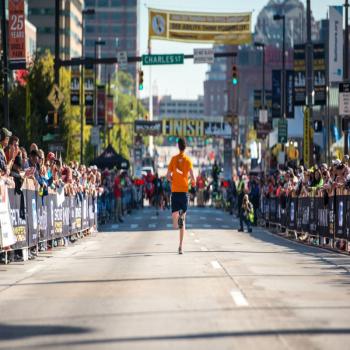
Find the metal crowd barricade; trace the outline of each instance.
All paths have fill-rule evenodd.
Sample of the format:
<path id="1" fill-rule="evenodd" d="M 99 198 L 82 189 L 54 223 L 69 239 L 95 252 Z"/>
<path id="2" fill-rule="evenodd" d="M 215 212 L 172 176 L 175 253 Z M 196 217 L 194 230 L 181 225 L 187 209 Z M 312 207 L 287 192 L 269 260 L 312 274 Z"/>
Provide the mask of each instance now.
<path id="1" fill-rule="evenodd" d="M 350 191 L 343 188 L 339 188 L 328 192 L 324 190 L 314 190 L 310 193 L 299 196 L 291 195 L 285 198 L 285 204 L 282 203 L 284 197 L 266 197 L 262 196 L 260 203 L 260 209 L 266 226 L 277 227 L 289 237 L 311 244 L 335 248 L 349 252 L 350 228 Z"/>
<path id="2" fill-rule="evenodd" d="M 42 196 L 34 185 L 33 181 L 26 178 L 19 192 L 13 186 L 1 186 L 1 197 L 0 201 L 2 205 L 0 215 L 1 230 L 0 253 L 5 254 L 5 264 L 7 261 L 7 254 L 12 251 L 21 249 L 25 261 L 28 256 L 28 249 L 34 248 L 38 249 L 40 243 L 45 250 L 50 244 L 52 247 L 52 241 L 61 240 L 74 235 L 83 235 L 93 228 L 97 226 L 97 200 L 93 196 L 81 194 L 72 197 L 64 195 L 63 188 L 57 192 L 49 190 L 47 195 Z M 16 241 L 9 246 L 3 244 L 10 235 Z M 5 219 L 9 216 L 9 222 Z"/>

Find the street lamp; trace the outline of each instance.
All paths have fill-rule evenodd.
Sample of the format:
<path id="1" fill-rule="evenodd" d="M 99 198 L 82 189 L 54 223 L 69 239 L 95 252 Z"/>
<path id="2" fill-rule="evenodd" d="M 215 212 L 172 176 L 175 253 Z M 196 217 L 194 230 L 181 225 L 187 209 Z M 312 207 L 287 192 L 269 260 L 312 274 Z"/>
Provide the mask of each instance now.
<path id="1" fill-rule="evenodd" d="M 256 47 L 261 47 L 262 49 L 262 61 L 263 59 L 262 66 L 262 89 L 261 106 L 264 111 L 266 109 L 265 96 L 265 44 L 261 42 L 255 42 L 254 45 Z"/>
<path id="2" fill-rule="evenodd" d="M 98 67 L 98 63 L 96 62 L 97 58 L 100 58 L 100 49 L 97 56 L 97 47 L 100 46 L 98 47 L 105 45 L 106 43 L 105 41 L 101 40 L 100 36 L 97 41 L 94 42 L 94 49 L 95 65 L 94 70 L 95 80 L 95 84 L 94 103 L 94 126 L 96 127 L 98 124 L 98 115 L 97 96 L 97 78 L 98 76 L 97 71 Z M 95 145 L 95 159 L 97 155 L 97 145 Z"/>
<path id="3" fill-rule="evenodd" d="M 285 100 L 285 94 L 286 96 L 285 89 L 285 42 L 285 15 L 275 14 L 272 18 L 276 21 L 282 20 L 283 22 L 283 29 L 282 48 L 282 110 L 283 118 L 287 117 L 286 116 L 285 105 L 286 105 Z"/>
<path id="4" fill-rule="evenodd" d="M 80 105 L 81 121 L 80 119 L 81 124 L 80 137 L 80 161 L 81 165 L 83 163 L 84 151 L 84 102 L 84 65 L 81 65 L 81 75 L 80 73 L 81 79 L 80 92 L 81 98 Z M 82 59 L 84 57 L 85 35 L 84 29 L 85 27 L 85 16 L 94 15 L 95 13 L 95 9 L 88 8 L 90 9 L 84 9 L 82 12 L 82 36 L 81 55 Z"/>

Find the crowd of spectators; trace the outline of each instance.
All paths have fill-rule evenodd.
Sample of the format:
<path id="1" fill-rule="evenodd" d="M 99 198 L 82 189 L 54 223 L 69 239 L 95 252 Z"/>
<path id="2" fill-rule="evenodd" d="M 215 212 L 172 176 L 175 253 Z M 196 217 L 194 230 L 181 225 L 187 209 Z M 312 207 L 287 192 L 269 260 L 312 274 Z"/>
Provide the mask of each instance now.
<path id="1" fill-rule="evenodd" d="M 20 142 L 19 138 L 6 128 L 0 128 L 0 173 L 8 184 L 14 184 L 16 191 L 19 192 L 23 185 L 25 179 L 31 179 L 38 190 L 40 195 L 44 196 L 48 194 L 49 189 L 56 190 L 64 190 L 66 195 L 73 195 L 90 194 L 96 197 L 102 191 L 101 184 L 101 175 L 96 166 L 87 167 L 74 161 L 68 163 L 67 165 L 52 152 L 48 152 L 47 154 L 34 143 L 31 144 L 28 153 L 25 148 L 20 146 Z"/>

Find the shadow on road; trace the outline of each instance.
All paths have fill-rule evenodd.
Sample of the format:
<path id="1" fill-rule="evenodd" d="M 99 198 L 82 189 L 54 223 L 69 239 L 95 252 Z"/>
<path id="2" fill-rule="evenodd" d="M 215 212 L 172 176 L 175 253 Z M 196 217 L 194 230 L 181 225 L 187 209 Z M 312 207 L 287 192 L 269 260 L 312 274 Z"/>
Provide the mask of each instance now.
<path id="1" fill-rule="evenodd" d="M 67 335 L 79 335 L 93 331 L 92 329 L 80 327 L 65 326 L 53 325 L 12 325 L 0 323 L 0 340 L 4 341 L 9 340 L 14 340 L 32 337 L 50 336 Z"/>

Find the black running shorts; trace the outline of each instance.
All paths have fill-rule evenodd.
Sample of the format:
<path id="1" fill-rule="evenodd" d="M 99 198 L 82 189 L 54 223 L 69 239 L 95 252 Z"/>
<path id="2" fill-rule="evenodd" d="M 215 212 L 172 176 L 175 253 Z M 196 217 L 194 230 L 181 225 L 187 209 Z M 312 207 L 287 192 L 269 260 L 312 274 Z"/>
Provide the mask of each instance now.
<path id="1" fill-rule="evenodd" d="M 188 200 L 188 194 L 185 192 L 173 192 L 171 196 L 171 200 L 172 212 L 176 212 L 181 210 L 184 212 L 188 211 L 187 210 Z"/>

